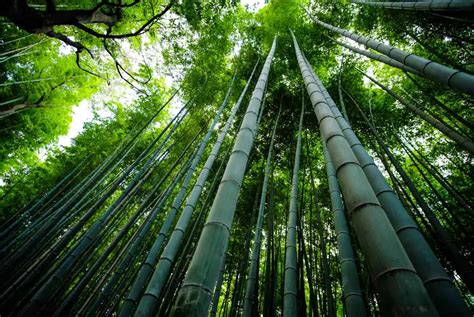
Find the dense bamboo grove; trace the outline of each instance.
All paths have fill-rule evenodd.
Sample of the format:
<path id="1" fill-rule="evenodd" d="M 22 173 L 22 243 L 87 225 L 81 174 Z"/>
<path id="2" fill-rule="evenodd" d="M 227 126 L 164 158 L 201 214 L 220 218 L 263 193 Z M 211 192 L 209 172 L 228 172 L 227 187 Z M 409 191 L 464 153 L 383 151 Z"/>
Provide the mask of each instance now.
<path id="1" fill-rule="evenodd" d="M 373 1 L 270 1 L 254 10 L 236 1 L 174 1 L 148 0 L 129 2 L 12 1 L 17 5 L 1 9 L 0 74 L 0 197 L 0 316 L 471 316 L 474 303 L 473 156 L 474 150 L 472 1 L 381 2 Z M 59 145 L 70 122 L 74 126 L 86 104 L 92 115 L 68 145 Z"/>

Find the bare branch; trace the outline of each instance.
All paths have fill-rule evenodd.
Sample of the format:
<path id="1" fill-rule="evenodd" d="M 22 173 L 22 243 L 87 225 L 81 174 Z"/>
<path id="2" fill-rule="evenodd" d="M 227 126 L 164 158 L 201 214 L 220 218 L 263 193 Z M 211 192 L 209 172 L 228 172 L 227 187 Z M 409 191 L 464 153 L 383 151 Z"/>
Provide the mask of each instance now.
<path id="1" fill-rule="evenodd" d="M 91 35 L 98 38 L 107 39 L 118 39 L 132 37 L 144 34 L 148 31 L 150 27 L 154 25 L 157 21 L 160 18 L 167 12 L 170 10 L 175 0 L 171 0 L 169 3 L 160 13 L 155 15 L 144 24 L 136 31 L 132 33 L 120 34 L 102 34 L 78 22 L 73 25 Z"/>
<path id="2" fill-rule="evenodd" d="M 72 40 L 66 36 L 62 34 L 54 32 L 55 31 L 50 31 L 46 33 L 47 36 L 58 39 L 71 46 L 75 48 L 76 50 L 76 63 L 79 69 L 91 75 L 104 79 L 104 78 L 97 74 L 91 71 L 84 68 L 80 63 L 80 55 L 83 50 L 87 51 L 93 60 L 94 56 L 90 50 L 82 44 L 78 42 Z"/>

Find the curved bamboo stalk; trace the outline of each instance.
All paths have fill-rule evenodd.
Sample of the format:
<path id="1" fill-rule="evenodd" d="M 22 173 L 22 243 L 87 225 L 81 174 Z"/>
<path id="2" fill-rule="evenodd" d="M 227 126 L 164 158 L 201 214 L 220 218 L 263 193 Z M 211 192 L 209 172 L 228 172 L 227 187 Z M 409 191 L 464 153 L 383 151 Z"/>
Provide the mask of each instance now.
<path id="1" fill-rule="evenodd" d="M 459 91 L 473 95 L 474 95 L 474 76 L 432 61 L 418 56 L 414 54 L 405 52 L 397 48 L 385 44 L 372 38 L 368 38 L 340 28 L 328 24 L 317 19 L 313 16 L 305 9 L 309 16 L 318 24 L 325 28 L 342 35 L 379 52 L 415 69 L 429 79 L 448 86 Z"/>
<path id="2" fill-rule="evenodd" d="M 427 290 L 440 315 L 445 316 L 463 316 L 470 311 L 462 299 L 452 280 L 449 277 L 416 224 L 410 216 L 388 184 L 380 171 L 376 166 L 370 156 L 364 151 L 359 150 L 360 142 L 348 126 L 344 131 L 349 131 L 352 136 L 350 139 L 354 140 L 353 149 L 361 164 L 365 166 L 364 170 L 397 234 Z M 346 93 L 371 129 L 374 128 L 356 101 L 346 91 Z"/>
<path id="3" fill-rule="evenodd" d="M 457 143 L 461 147 L 470 153 L 474 155 L 474 143 L 467 138 L 461 135 L 449 127 L 445 125 L 438 120 L 404 99 L 397 94 L 392 90 L 381 83 L 372 77 L 366 74 L 360 70 L 356 68 L 359 72 L 380 87 L 387 93 L 393 97 L 405 106 L 448 137 L 449 138 Z"/>
<path id="4" fill-rule="evenodd" d="M 406 10 L 429 11 L 474 11 L 474 2 L 469 0 L 441 1 L 437 0 L 425 1 L 397 2 L 379 2 L 369 1 L 355 0 L 351 0 L 352 3 L 362 4 L 367 5 L 391 9 Z"/>
<path id="5" fill-rule="evenodd" d="M 248 159 L 254 140 L 257 119 L 276 44 L 275 38 L 266 60 L 239 131 L 231 154 L 208 217 L 198 242 L 192 259 L 172 310 L 173 316 L 202 316 L 207 314 L 213 291 L 218 275 L 218 271 L 226 251 L 241 184 L 244 176 Z"/>
<path id="6" fill-rule="evenodd" d="M 336 169 L 336 173 L 341 184 L 348 212 L 362 249 L 367 260 L 372 279 L 380 295 L 382 314 L 391 315 L 420 316 L 437 316 L 436 311 L 422 283 L 382 208 L 373 190 L 335 118 L 321 91 L 316 84 L 311 72 L 303 57 L 294 35 L 292 35 L 299 66 L 319 124 L 320 130 Z"/>
<path id="7" fill-rule="evenodd" d="M 281 112 L 281 104 L 273 129 L 264 172 L 264 178 L 261 193 L 259 208 L 255 230 L 254 241 L 250 261 L 249 272 L 246 280 L 246 284 L 243 308 L 243 316 L 248 317 L 252 316 L 252 312 L 255 308 L 255 303 L 253 302 L 258 275 L 258 267 L 259 263 L 261 242 L 262 228 L 264 216 L 265 205 L 267 194 L 269 175 L 272 163 L 273 149 L 277 127 Z"/>

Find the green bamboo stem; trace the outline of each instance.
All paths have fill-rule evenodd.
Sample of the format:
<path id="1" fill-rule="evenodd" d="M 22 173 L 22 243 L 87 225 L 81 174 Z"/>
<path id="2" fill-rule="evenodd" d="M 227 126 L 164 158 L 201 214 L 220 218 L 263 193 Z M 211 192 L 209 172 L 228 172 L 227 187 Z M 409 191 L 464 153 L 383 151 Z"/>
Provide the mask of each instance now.
<path id="1" fill-rule="evenodd" d="M 469 311 L 452 281 L 449 277 L 416 224 L 405 209 L 380 172 L 369 155 L 364 151 L 358 149 L 363 149 L 359 141 L 348 125 L 344 131 L 351 134 L 350 139 L 354 140 L 353 148 L 360 163 L 364 166 L 364 170 L 380 201 L 397 234 L 412 262 L 414 266 L 421 278 L 431 298 L 439 313 L 444 316 L 455 315 L 463 316 Z M 363 117 L 366 123 L 371 127 L 373 126 L 368 119 L 352 96 L 346 93 Z"/>
<path id="2" fill-rule="evenodd" d="M 350 122 L 347 113 L 347 112 L 343 98 L 343 96 L 341 88 L 341 74 L 339 74 L 338 79 L 338 88 L 339 100 L 343 115 L 345 119 L 349 124 Z"/>
<path id="3" fill-rule="evenodd" d="M 235 142 L 234 147 L 220 184 L 209 215 L 205 224 L 186 275 L 172 311 L 173 316 L 202 316 L 207 314 L 209 305 L 211 301 L 214 287 L 218 276 L 218 271 L 226 251 L 241 184 L 244 176 L 248 159 L 254 140 L 257 119 L 276 44 L 275 38 L 267 58 L 246 112 Z"/>
<path id="4" fill-rule="evenodd" d="M 416 11 L 453 11 L 457 12 L 462 11 L 474 11 L 474 2 L 469 0 L 442 1 L 437 0 L 425 1 L 398 2 L 387 2 L 383 1 L 379 2 L 369 1 L 355 0 L 351 0 L 352 3 L 361 4 L 372 6 L 385 8 L 390 9 Z"/>
<path id="5" fill-rule="evenodd" d="M 254 241 L 251 255 L 248 275 L 247 275 L 243 309 L 243 316 L 248 317 L 252 316 L 252 311 L 258 312 L 255 306 L 254 297 L 258 274 L 258 267 L 260 255 L 261 239 L 265 207 L 265 203 L 267 198 L 269 175 L 272 163 L 273 149 L 277 127 L 281 112 L 281 105 L 279 110 L 273 129 L 269 148 L 264 173 L 264 178 L 262 186 L 259 208 L 255 230 Z"/>
<path id="6" fill-rule="evenodd" d="M 341 185 L 348 212 L 368 264 L 372 279 L 380 295 L 380 305 L 382 314 L 391 315 L 420 316 L 437 316 L 436 311 L 422 283 L 382 208 L 373 190 L 335 118 L 324 96 L 318 87 L 293 35 L 293 39 L 296 53 L 301 72 L 317 118 L 322 136 L 335 166 L 336 174 Z"/>
<path id="7" fill-rule="evenodd" d="M 445 125 L 438 120 L 404 99 L 398 95 L 392 90 L 387 87 L 372 77 L 357 69 L 362 74 L 384 90 L 385 92 L 389 94 L 396 99 L 405 106 L 441 132 L 449 138 L 455 142 L 462 148 L 472 154 L 474 154 L 474 143 L 467 138 L 461 135 L 449 127 Z"/>
<path id="8" fill-rule="evenodd" d="M 296 230 L 297 225 L 298 191 L 298 177 L 300 166 L 301 142 L 301 133 L 303 124 L 304 110 L 304 103 L 302 103 L 301 111 L 297 136 L 297 142 L 294 160 L 292 179 L 292 183 L 288 216 L 286 245 L 285 266 L 283 299 L 283 316 L 291 317 L 292 316 L 297 316 L 298 311 L 297 306 L 297 256 L 296 252 L 297 234 Z"/>
<path id="9" fill-rule="evenodd" d="M 337 237 L 337 242 L 341 272 L 344 302 L 345 302 L 346 313 L 349 317 L 354 316 L 366 316 L 367 314 L 358 276 L 356 261 L 352 247 L 351 239 L 345 215 L 339 186 L 336 175 L 335 169 L 325 143 L 322 141 L 324 154 L 326 165 L 326 171 L 328 179 L 329 190 L 335 228 Z"/>
<path id="10" fill-rule="evenodd" d="M 182 243 L 184 236 L 205 184 L 223 142 L 246 93 L 256 68 L 256 64 L 247 82 L 231 112 L 214 145 L 187 200 L 184 208 L 182 212 L 163 252 L 154 270 L 154 272 L 138 305 L 135 316 L 145 316 L 153 313 L 166 281 L 171 271 L 176 256 Z"/>
<path id="11" fill-rule="evenodd" d="M 414 54 L 405 52 L 401 50 L 383 43 L 374 39 L 361 36 L 352 32 L 331 25 L 321 21 L 314 17 L 305 9 L 306 11 L 313 21 L 327 29 L 342 35 L 383 54 L 418 71 L 425 77 L 429 79 L 448 86 L 456 90 L 473 95 L 474 95 L 474 76 L 418 56 Z"/>

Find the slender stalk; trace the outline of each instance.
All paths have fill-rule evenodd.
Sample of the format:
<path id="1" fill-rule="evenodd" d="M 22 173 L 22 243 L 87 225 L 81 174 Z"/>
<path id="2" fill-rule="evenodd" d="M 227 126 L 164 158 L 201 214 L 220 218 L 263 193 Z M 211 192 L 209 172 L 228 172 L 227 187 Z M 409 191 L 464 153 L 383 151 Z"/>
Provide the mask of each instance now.
<path id="1" fill-rule="evenodd" d="M 345 105 L 343 98 L 343 96 L 341 88 L 341 74 L 339 74 L 338 79 L 338 88 L 339 100 L 343 115 L 345 119 L 349 124 L 350 122 L 347 113 Z"/>
<path id="2" fill-rule="evenodd" d="M 254 302 L 255 291 L 257 287 L 258 267 L 260 255 L 261 241 L 262 230 L 267 193 L 268 187 L 269 175 L 272 163 L 273 151 L 277 127 L 281 112 L 281 105 L 273 128 L 273 129 L 269 148 L 264 173 L 264 178 L 262 186 L 259 208 L 255 230 L 254 241 L 250 260 L 249 271 L 247 276 L 243 309 L 243 316 L 248 317 L 252 316 L 253 309 L 258 315 L 257 303 Z"/>
<path id="3" fill-rule="evenodd" d="M 201 316 L 206 315 L 212 298 L 213 291 L 218 275 L 218 271 L 226 251 L 241 184 L 244 176 L 247 163 L 254 140 L 257 119 L 276 44 L 275 38 L 266 60 L 250 102 L 235 142 L 234 147 L 220 184 L 209 215 L 205 224 L 183 283 L 178 293 L 178 297 L 172 310 L 172 316 Z"/>
<path id="4" fill-rule="evenodd" d="M 285 266 L 284 284 L 283 303 L 283 316 L 297 316 L 297 267 L 296 238 L 297 234 L 296 229 L 297 223 L 298 175 L 300 167 L 301 141 L 301 133 L 303 124 L 304 110 L 304 103 L 302 103 L 301 111 L 297 136 L 297 143 L 295 152 L 292 179 L 292 183 L 290 199 L 290 203 L 288 217 L 286 245 Z"/>
<path id="5" fill-rule="evenodd" d="M 462 148 L 472 154 L 474 154 L 474 143 L 467 138 L 461 135 L 449 127 L 445 125 L 438 120 L 404 99 L 398 95 L 392 90 L 387 87 L 372 77 L 357 69 L 360 72 L 366 77 L 380 87 L 387 93 L 399 101 L 405 106 L 448 137 L 449 138 L 454 141 Z"/>
<path id="6" fill-rule="evenodd" d="M 369 1 L 355 0 L 351 0 L 352 3 L 362 4 L 366 5 L 391 9 L 415 11 L 447 11 L 451 12 L 466 11 L 474 11 L 474 2 L 469 0 L 445 1 L 436 0 L 426 1 L 404 2 L 379 2 Z"/>
<path id="7" fill-rule="evenodd" d="M 425 77 L 429 79 L 448 86 L 456 90 L 473 95 L 474 95 L 474 76 L 418 56 L 414 54 L 405 52 L 399 49 L 383 43 L 374 39 L 365 37 L 331 25 L 321 21 L 314 17 L 305 9 L 307 13 L 313 21 L 327 29 L 342 35 L 392 58 L 418 71 Z"/>

